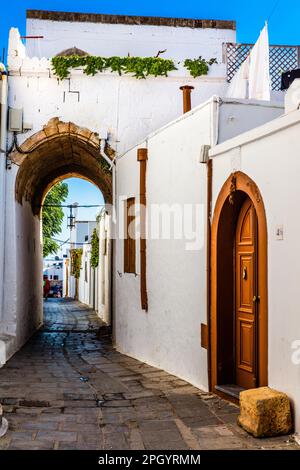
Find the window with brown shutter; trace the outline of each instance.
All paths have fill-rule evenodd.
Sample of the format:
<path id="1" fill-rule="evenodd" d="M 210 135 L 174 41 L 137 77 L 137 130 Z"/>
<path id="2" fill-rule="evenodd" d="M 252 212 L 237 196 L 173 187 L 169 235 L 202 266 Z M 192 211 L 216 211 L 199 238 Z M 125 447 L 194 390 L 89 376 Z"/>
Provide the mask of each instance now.
<path id="1" fill-rule="evenodd" d="M 124 273 L 136 273 L 136 255 L 135 232 L 135 198 L 128 198 L 125 202 L 125 228 L 124 251 Z"/>

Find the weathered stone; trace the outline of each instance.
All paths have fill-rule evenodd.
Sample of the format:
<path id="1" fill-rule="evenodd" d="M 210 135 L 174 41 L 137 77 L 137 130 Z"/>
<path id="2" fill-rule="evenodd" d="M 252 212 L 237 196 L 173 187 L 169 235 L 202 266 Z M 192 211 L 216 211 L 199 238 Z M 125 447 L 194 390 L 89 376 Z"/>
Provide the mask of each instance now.
<path id="1" fill-rule="evenodd" d="M 79 128 L 78 131 L 78 135 L 84 140 L 88 140 L 92 135 L 92 131 L 88 130 L 90 129 L 83 128 Z"/>
<path id="2" fill-rule="evenodd" d="M 65 133 L 69 134 L 70 130 L 70 123 L 68 122 L 59 122 L 57 125 L 58 130 L 59 134 L 61 134 Z"/>
<path id="3" fill-rule="evenodd" d="M 40 407 L 49 407 L 50 405 L 51 404 L 47 401 L 43 400 L 20 400 L 19 405 L 19 406 L 23 406 L 28 408 L 33 407 L 35 408 Z"/>
<path id="4" fill-rule="evenodd" d="M 86 13 L 62 12 L 42 10 L 27 10 L 27 18 L 41 19 L 55 21 L 82 22 L 112 24 L 143 25 L 183 27 L 194 28 L 211 28 L 236 30 L 236 22 L 228 20 L 221 20 L 181 18 L 177 18 L 141 16 L 111 15 L 104 14 Z"/>
<path id="5" fill-rule="evenodd" d="M 58 127 L 56 125 L 51 126 L 47 125 L 49 126 L 44 126 L 44 132 L 48 138 L 54 136 L 58 134 Z"/>
<path id="6" fill-rule="evenodd" d="M 92 133 L 89 138 L 89 143 L 90 143 L 95 147 L 97 148 L 99 145 L 99 137 L 96 133 Z"/>
<path id="7" fill-rule="evenodd" d="M 291 430 L 292 426 L 290 403 L 286 394 L 279 392 L 268 387 L 261 387 L 256 389 L 246 390 L 240 393 L 240 414 L 238 418 L 239 425 L 256 437 L 272 436 L 288 434 Z"/>

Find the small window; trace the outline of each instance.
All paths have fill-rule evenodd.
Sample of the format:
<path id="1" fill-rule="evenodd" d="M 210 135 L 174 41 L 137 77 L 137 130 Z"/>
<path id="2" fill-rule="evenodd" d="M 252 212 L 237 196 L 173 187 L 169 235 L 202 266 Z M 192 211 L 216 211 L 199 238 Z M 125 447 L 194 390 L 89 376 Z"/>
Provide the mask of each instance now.
<path id="1" fill-rule="evenodd" d="M 58 280 L 58 275 L 54 275 L 53 278 L 54 280 Z"/>
<path id="2" fill-rule="evenodd" d="M 124 272 L 129 273 L 136 273 L 136 258 L 135 235 L 135 198 L 130 198 L 125 201 L 125 228 L 124 251 Z"/>

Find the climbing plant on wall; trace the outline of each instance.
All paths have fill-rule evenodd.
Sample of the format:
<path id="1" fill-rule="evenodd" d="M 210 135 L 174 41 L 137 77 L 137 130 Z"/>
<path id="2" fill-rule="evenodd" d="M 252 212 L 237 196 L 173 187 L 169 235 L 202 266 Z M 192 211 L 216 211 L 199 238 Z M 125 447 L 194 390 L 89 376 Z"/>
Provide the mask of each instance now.
<path id="1" fill-rule="evenodd" d="M 199 58 L 193 59 L 187 59 L 184 61 L 184 65 L 189 71 L 191 76 L 195 78 L 203 75 L 207 75 L 210 66 L 217 62 L 216 58 L 213 58 L 209 60 L 208 61 L 203 58 L 200 55 Z"/>
<path id="2" fill-rule="evenodd" d="M 116 72 L 120 75 L 124 74 L 133 73 L 134 77 L 140 79 L 149 76 L 167 76 L 168 72 L 176 69 L 174 62 L 169 59 L 165 59 L 158 57 L 116 57 L 118 56 L 110 57 L 83 56 L 57 56 L 52 58 L 52 66 L 57 77 L 61 79 L 64 79 L 68 77 L 70 73 L 70 69 L 82 67 L 85 74 L 94 76 L 98 72 L 110 71 L 111 72 Z"/>
<path id="3" fill-rule="evenodd" d="M 82 262 L 82 256 L 83 250 L 80 248 L 76 249 L 72 249 L 70 250 L 71 264 L 71 275 L 75 277 L 75 279 L 79 279 L 80 275 L 81 266 Z"/>
<path id="4" fill-rule="evenodd" d="M 99 239 L 96 228 L 94 230 L 91 239 L 91 265 L 93 268 L 97 268 L 99 263 Z"/>
<path id="5" fill-rule="evenodd" d="M 83 72 L 87 75 L 94 75 L 99 72 L 106 72 L 104 71 L 116 72 L 120 75 L 132 73 L 136 79 L 144 79 L 149 76 L 168 76 L 168 72 L 178 69 L 172 59 L 167 59 L 159 57 L 121 57 L 115 56 L 111 57 L 89 56 L 81 56 L 73 55 L 71 56 L 56 56 L 51 59 L 52 66 L 55 74 L 61 80 L 68 78 L 71 69 L 78 68 L 83 68 Z M 207 75 L 209 66 L 217 62 L 214 58 L 207 60 L 200 57 L 196 59 L 186 59 L 183 64 L 189 71 L 192 77 L 196 78 L 201 75 Z"/>

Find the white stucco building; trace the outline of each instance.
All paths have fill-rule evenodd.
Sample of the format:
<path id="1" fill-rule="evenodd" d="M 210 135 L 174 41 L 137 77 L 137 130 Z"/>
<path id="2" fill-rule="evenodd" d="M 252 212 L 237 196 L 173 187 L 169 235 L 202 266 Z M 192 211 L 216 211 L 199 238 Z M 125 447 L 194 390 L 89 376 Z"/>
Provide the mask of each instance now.
<path id="1" fill-rule="evenodd" d="M 81 300 L 96 309 L 105 323 L 113 322 L 113 336 L 117 350 L 177 375 L 200 388 L 234 398 L 243 389 L 267 385 L 286 392 L 294 404 L 296 432 L 300 433 L 299 367 L 296 359 L 300 332 L 296 299 L 299 273 L 295 244 L 299 226 L 295 213 L 298 194 L 298 140 L 300 118 L 297 100 L 293 94 L 284 110 L 282 93 L 274 103 L 224 99 L 227 84 L 226 65 L 222 60 L 223 42 L 235 42 L 235 25 L 231 22 L 121 17 L 30 11 L 28 15 L 27 36 L 40 36 L 39 43 L 29 40 L 25 48 L 16 29 L 11 30 L 8 63 L 8 105 L 15 110 L 22 109 L 22 128 L 14 135 L 11 122 L 7 142 L 16 144 L 0 174 L 6 189 L 0 193 L 5 223 L 0 236 L 0 256 L 4 257 L 2 303 L 0 330 L 2 362 L 12 355 L 42 323 L 41 276 L 40 207 L 47 190 L 58 181 L 70 175 L 86 178 L 102 190 L 106 204 L 97 227 L 99 235 L 99 264 L 95 278 L 91 280 L 89 244 L 85 244 L 79 290 Z M 181 63 L 169 76 L 142 80 L 109 72 L 86 76 L 81 69 L 72 69 L 68 79 L 58 80 L 51 67 L 51 57 L 75 46 L 91 55 L 152 56 L 166 49 L 165 56 Z M 207 75 L 194 79 L 182 65 L 185 58 L 199 57 L 217 57 L 218 63 L 211 66 Z M 181 86 L 193 86 L 191 110 L 182 116 Z M 5 96 L 6 75 L 2 75 L 1 97 Z M 3 124 L 1 145 L 5 145 L 5 124 Z M 97 294 L 90 295 L 90 285 L 95 285 Z M 147 208 L 145 213 L 139 206 L 140 202 Z M 67 295 L 73 292 L 70 282 Z M 134 236 L 126 238 L 132 229 Z M 26 269 L 26 283 L 22 281 Z"/>
<path id="2" fill-rule="evenodd" d="M 225 66 L 222 62 L 222 43 L 235 40 L 235 23 L 231 22 L 131 18 L 97 15 L 78 15 L 36 11 L 28 13 L 27 36 L 44 36 L 40 41 L 44 57 L 32 57 L 32 39 L 23 44 L 16 29 L 11 30 L 9 43 L 8 60 L 9 85 L 7 101 L 3 104 L 21 112 L 16 112 L 16 121 L 10 123 L 8 135 L 8 146 L 12 143 L 14 129 L 18 145 L 31 147 L 28 165 L 20 167 L 16 159 L 11 166 L 8 161 L 8 172 L 2 169 L 1 176 L 5 178 L 6 198 L 5 238 L 2 250 L 11 261 L 3 264 L 5 272 L 4 291 L 1 328 L 1 333 L 7 336 L 4 349 L 7 359 L 42 323 L 41 285 L 34 280 L 42 276 L 42 267 L 40 251 L 40 224 L 38 215 L 43 196 L 52 184 L 62 178 L 77 174 L 97 183 L 108 201 L 112 199 L 109 179 L 96 164 L 99 153 L 99 139 L 106 139 L 105 149 L 100 145 L 100 154 L 105 155 L 106 147 L 113 149 L 114 155 L 131 147 L 148 134 L 181 114 L 182 106 L 180 86 L 192 84 L 195 88 L 193 95 L 193 104 L 200 103 L 214 93 L 221 93 L 227 87 Z M 60 53 L 62 49 L 74 46 L 74 36 L 78 48 L 92 54 L 125 55 L 124 36 L 126 39 L 126 54 L 156 55 L 159 50 L 168 49 L 168 56 L 179 61 L 186 57 L 202 55 L 206 58 L 216 57 L 219 63 L 212 66 L 207 76 L 193 79 L 182 65 L 178 64 L 178 70 L 170 73 L 168 77 L 161 77 L 139 80 L 127 75 L 120 76 L 116 73 L 100 73 L 90 78 L 80 70 L 72 70 L 68 80 L 58 80 L 51 68 L 51 56 Z M 54 146 L 50 153 L 53 163 L 49 159 L 43 169 L 32 170 L 36 153 L 46 149 L 48 138 Z M 75 151 L 84 143 L 84 156 Z M 26 282 L 21 281 L 26 265 Z M 6 96 L 5 75 L 2 96 Z M 135 39 L 137 34 L 144 39 L 138 43 Z M 175 36 L 177 56 L 172 45 Z M 95 42 L 95 34 L 101 38 L 100 42 Z M 191 50 L 191 43 L 195 43 L 195 50 Z M 116 37 L 116 26 L 121 35 Z M 18 202 L 13 196 L 19 193 Z M 6 134 L 1 138 L 6 141 Z"/>
<path id="3" fill-rule="evenodd" d="M 89 307 L 94 309 L 102 320 L 109 326 L 111 322 L 111 285 L 112 281 L 111 262 L 111 219 L 106 210 L 102 209 L 96 221 L 87 221 L 75 220 L 74 227 L 71 231 L 70 248 L 68 251 L 68 257 L 64 259 L 63 268 L 63 297 L 78 297 L 78 300 Z M 72 256 L 70 256 L 72 249 L 78 249 L 82 250 L 80 275 L 77 282 L 72 272 Z M 98 266 L 94 267 L 91 262 L 92 252 L 92 239 L 95 229 L 98 237 Z"/>
<path id="4" fill-rule="evenodd" d="M 54 280 L 61 281 L 63 280 L 63 259 L 57 259 L 51 260 L 53 259 L 45 259 L 43 265 L 43 274 L 48 276 L 49 281 L 50 280 Z"/>

